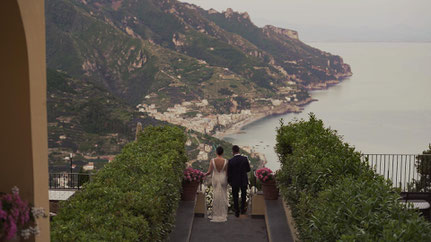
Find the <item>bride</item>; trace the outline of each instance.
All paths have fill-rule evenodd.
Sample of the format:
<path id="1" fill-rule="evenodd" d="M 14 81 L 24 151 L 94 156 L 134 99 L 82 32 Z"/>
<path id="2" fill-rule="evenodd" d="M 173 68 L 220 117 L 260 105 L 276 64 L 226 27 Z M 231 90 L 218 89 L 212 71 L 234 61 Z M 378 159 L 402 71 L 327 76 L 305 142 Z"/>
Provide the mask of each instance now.
<path id="1" fill-rule="evenodd" d="M 212 216 L 211 222 L 223 222 L 227 221 L 228 202 L 227 189 L 227 160 L 222 157 L 224 151 L 222 147 L 218 146 L 216 150 L 217 157 L 210 161 L 210 165 L 208 171 L 205 175 L 209 175 L 212 174 L 213 197 L 213 201 Z"/>

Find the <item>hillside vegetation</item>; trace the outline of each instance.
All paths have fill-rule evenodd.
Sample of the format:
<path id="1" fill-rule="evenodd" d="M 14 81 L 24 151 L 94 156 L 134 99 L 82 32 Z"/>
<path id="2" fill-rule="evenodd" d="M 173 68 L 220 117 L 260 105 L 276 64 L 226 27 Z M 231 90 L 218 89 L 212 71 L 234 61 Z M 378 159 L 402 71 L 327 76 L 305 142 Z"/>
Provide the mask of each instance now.
<path id="1" fill-rule="evenodd" d="M 350 67 L 344 63 L 339 56 L 334 56 L 306 45 L 293 35 L 291 30 L 285 30 L 274 27 L 259 28 L 252 23 L 247 14 L 240 14 L 229 10 L 223 13 L 204 10 L 196 6 L 176 1 L 162 0 L 121 0 L 117 1 L 105 0 L 47 0 L 47 58 L 49 67 L 63 71 L 76 78 L 82 78 L 101 85 L 119 97 L 134 105 L 148 101 L 144 97 L 153 93 L 159 103 L 170 106 L 188 99 L 198 100 L 205 98 L 210 100 L 231 96 L 219 93 L 218 89 L 225 88 L 251 102 L 257 97 L 281 96 L 280 88 L 286 86 L 289 81 L 293 83 L 291 88 L 297 89 L 331 80 L 337 80 L 350 74 Z M 215 89 L 213 84 L 230 80 Z"/>
<path id="2" fill-rule="evenodd" d="M 194 5 L 172 0 L 46 0 L 46 25 L 48 84 L 49 141 L 51 166 L 64 165 L 63 157 L 70 152 L 76 153 L 76 163 L 81 165 L 88 161 L 95 161 L 98 167 L 120 151 L 123 145 L 134 139 L 134 128 L 139 121 L 145 126 L 149 124 L 167 124 L 163 121 L 183 126 L 195 133 L 188 138 L 198 137 L 200 141 L 191 144 L 188 149 L 191 162 L 198 159 L 198 154 L 206 145 L 213 146 L 223 142 L 205 137 L 227 129 L 239 122 L 257 115 L 299 111 L 301 106 L 311 101 L 308 90 L 333 84 L 350 75 L 350 68 L 340 57 L 318 50 L 301 42 L 296 31 L 269 26 L 260 28 L 252 23 L 247 13 L 237 13 L 230 9 L 220 13 L 214 10 L 205 10 Z"/>
<path id="3" fill-rule="evenodd" d="M 80 167 L 89 162 L 93 162 L 97 170 L 102 167 L 120 151 L 124 145 L 135 139 L 135 130 L 138 122 L 142 123 L 144 128 L 149 125 L 156 126 L 163 126 L 169 124 L 154 119 L 138 112 L 132 107 L 109 92 L 105 88 L 89 82 L 75 79 L 61 72 L 47 69 L 48 91 L 47 104 L 48 116 L 48 133 L 50 153 L 49 162 L 51 171 L 69 171 L 69 163 L 63 159 L 71 153 L 75 154 L 73 163 Z M 208 168 L 209 159 L 215 156 L 214 146 L 222 145 L 226 151 L 226 157 L 230 157 L 232 144 L 197 132 L 190 131 L 185 133 L 189 142 L 185 145 L 189 161 L 196 167 L 204 170 Z M 211 147 L 206 160 L 197 159 L 199 154 L 206 147 Z M 253 166 L 258 166 L 260 160 L 243 151 L 250 156 Z"/>

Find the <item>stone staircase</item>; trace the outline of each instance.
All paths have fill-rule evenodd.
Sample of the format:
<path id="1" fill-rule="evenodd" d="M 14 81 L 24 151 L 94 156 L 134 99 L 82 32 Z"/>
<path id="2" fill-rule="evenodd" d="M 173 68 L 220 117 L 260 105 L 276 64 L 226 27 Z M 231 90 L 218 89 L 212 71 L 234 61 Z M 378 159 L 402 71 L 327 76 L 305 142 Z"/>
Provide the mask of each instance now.
<path id="1" fill-rule="evenodd" d="M 238 218 L 231 214 L 228 215 L 228 221 L 223 223 L 214 223 L 209 220 L 206 213 L 205 198 L 203 193 L 198 193 L 195 201 L 189 202 L 182 201 L 178 210 L 175 228 L 170 237 L 170 241 L 187 242 L 213 241 L 216 242 L 224 241 L 247 242 L 276 242 L 281 241 L 286 242 L 295 241 L 293 229 L 293 224 L 287 208 L 281 198 L 277 200 L 264 200 L 261 193 L 253 194 L 247 215 L 242 215 Z"/>

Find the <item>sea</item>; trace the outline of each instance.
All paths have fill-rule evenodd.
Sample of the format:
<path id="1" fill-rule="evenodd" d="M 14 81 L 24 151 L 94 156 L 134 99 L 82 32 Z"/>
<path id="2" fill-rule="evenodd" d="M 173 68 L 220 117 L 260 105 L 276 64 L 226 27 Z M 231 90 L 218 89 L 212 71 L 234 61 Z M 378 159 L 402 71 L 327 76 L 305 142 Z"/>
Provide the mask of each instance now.
<path id="1" fill-rule="evenodd" d="M 247 125 L 243 127 L 239 133 L 225 136 L 224 139 L 235 144 L 252 147 L 256 151 L 265 155 L 267 162 L 266 166 L 274 170 L 279 169 L 280 165 L 274 149 L 276 142 L 276 128 L 280 126 L 281 118 L 286 123 L 295 119 L 308 118 L 309 113 L 314 113 L 318 118 L 323 120 L 326 126 L 336 130 L 343 140 L 365 154 L 418 154 L 427 149 L 431 141 L 431 43 L 383 43 L 379 42 L 341 43 L 327 42 L 323 43 L 307 43 L 312 46 L 332 54 L 340 55 L 352 68 L 353 76 L 325 90 L 311 91 L 312 97 L 318 100 L 305 106 L 303 112 L 298 114 L 291 113 L 267 117 Z"/>

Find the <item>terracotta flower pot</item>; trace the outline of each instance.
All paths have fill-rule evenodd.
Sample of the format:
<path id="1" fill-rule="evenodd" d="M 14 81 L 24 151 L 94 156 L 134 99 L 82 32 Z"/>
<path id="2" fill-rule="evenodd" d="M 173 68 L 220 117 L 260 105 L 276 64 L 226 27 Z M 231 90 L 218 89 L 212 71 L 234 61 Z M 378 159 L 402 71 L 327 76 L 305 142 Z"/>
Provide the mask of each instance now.
<path id="1" fill-rule="evenodd" d="M 183 190 L 182 188 L 181 200 L 184 201 L 194 201 L 196 196 L 197 191 L 199 184 L 199 182 L 194 181 L 192 182 L 183 182 L 182 186 Z"/>
<path id="2" fill-rule="evenodd" d="M 278 198 L 279 191 L 274 180 L 273 180 L 266 182 L 262 183 L 262 188 L 265 200 L 277 200 Z"/>

